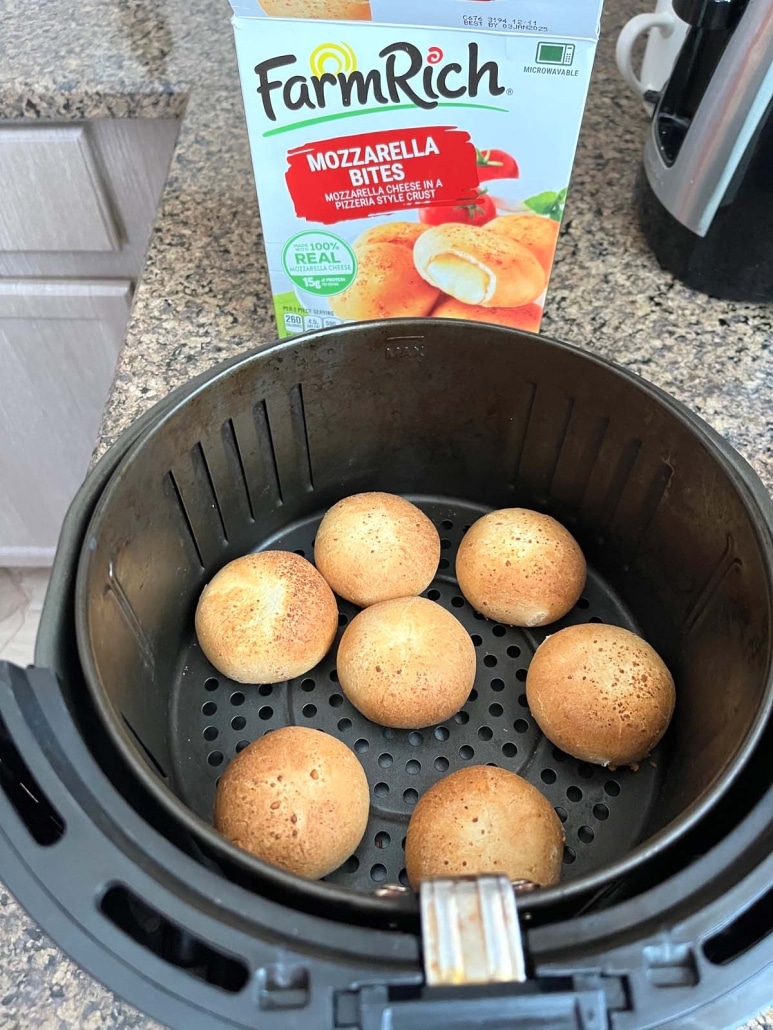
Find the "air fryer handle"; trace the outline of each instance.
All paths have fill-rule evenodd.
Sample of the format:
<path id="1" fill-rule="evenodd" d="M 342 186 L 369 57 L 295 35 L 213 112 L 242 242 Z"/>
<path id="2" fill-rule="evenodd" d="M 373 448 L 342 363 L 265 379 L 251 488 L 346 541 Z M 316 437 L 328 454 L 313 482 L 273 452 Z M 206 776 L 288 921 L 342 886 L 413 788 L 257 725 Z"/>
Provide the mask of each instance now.
<path id="1" fill-rule="evenodd" d="M 567 1030 L 606 1030 L 608 1023 L 606 995 L 602 989 L 583 989 L 545 992 L 539 984 L 527 984 L 504 991 L 500 988 L 493 988 L 471 994 L 459 988 L 445 990 L 436 997 L 429 994 L 409 1000 L 390 999 L 386 987 L 365 988 L 360 993 L 360 1014 L 358 1030 L 425 1030 L 429 1027 L 441 1027 L 445 1030 Z"/>

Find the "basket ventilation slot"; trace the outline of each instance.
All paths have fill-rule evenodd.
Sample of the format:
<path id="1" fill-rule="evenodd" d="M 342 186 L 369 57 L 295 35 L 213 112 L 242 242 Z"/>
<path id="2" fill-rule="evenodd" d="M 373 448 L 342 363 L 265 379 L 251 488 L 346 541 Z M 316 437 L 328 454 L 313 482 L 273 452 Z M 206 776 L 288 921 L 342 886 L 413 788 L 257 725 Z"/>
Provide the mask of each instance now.
<path id="1" fill-rule="evenodd" d="M 515 453 L 512 465 L 514 470 L 512 482 L 514 486 L 518 483 L 521 470 L 528 431 L 532 416 L 537 389 L 535 382 L 529 382 L 522 384 L 526 394 L 521 403 L 514 405 L 514 413 L 510 437 L 505 448 L 505 454 Z M 522 412 L 522 418 L 518 417 Z"/>
<path id="2" fill-rule="evenodd" d="M 205 565 L 200 547 L 184 502 L 183 497 L 173 472 L 170 470 L 167 474 L 167 476 L 180 511 L 182 519 L 196 554 L 200 567 L 203 569 Z"/>
<path id="3" fill-rule="evenodd" d="M 533 495 L 539 509 L 554 500 L 569 519 L 574 519 L 578 511 L 593 512 L 595 523 L 607 530 L 618 524 L 625 526 L 627 537 L 639 547 L 667 491 L 673 475 L 673 468 L 663 460 L 651 469 L 647 468 L 643 441 L 631 437 L 618 453 L 611 453 L 607 441 L 611 421 L 609 416 L 592 413 L 573 396 L 553 393 L 530 382 L 521 384 L 522 393 L 503 448 L 505 466 L 512 468 L 511 488 L 517 492 L 524 490 Z M 578 438 L 584 441 L 581 449 L 576 448 Z"/>
<path id="4" fill-rule="evenodd" d="M 222 507 L 214 483 L 212 472 L 201 442 L 197 442 L 192 449 L 191 454 L 192 464 L 204 486 L 205 492 L 209 495 L 210 501 L 209 507 L 216 513 L 223 542 L 228 543 L 228 537 Z"/>
<path id="5" fill-rule="evenodd" d="M 280 396 L 273 396 L 260 402 L 253 408 L 259 447 L 265 474 L 274 490 L 280 504 L 287 503 L 295 496 L 311 492 L 314 488 L 308 428 L 302 384 L 297 383 Z"/>
<path id="6" fill-rule="evenodd" d="M 639 498 L 635 504 L 633 510 L 626 510 L 623 520 L 631 541 L 632 554 L 641 546 L 645 536 L 667 491 L 669 485 L 673 476 L 673 467 L 663 462 L 654 471 L 645 488 L 643 497 Z"/>
<path id="7" fill-rule="evenodd" d="M 119 929 L 140 945 L 168 964 L 181 969 L 200 980 L 233 994 L 242 990 L 248 981 L 249 972 L 245 963 L 220 951 L 172 922 L 154 907 L 123 885 L 115 885 L 109 889 L 101 899 L 100 908 L 103 914 Z"/>
<path id="8" fill-rule="evenodd" d="M 232 456 L 232 464 L 238 471 L 240 483 L 245 496 L 251 521 L 255 522 L 255 512 L 250 491 L 244 460 L 237 436 L 233 420 L 229 418 L 222 426 L 223 445 L 226 452 Z"/>
<path id="9" fill-rule="evenodd" d="M 642 449 L 642 442 L 637 439 L 633 439 L 628 442 L 620 456 L 610 482 L 603 502 L 600 521 L 601 526 L 610 526 L 613 522 L 632 474 L 635 465 Z"/>
<path id="10" fill-rule="evenodd" d="M 313 490 L 314 486 L 306 416 L 303 397 L 303 392 L 301 384 L 297 384 L 290 390 L 290 408 L 292 421 L 298 449 L 299 468 L 302 485 L 309 491 Z"/>
<path id="11" fill-rule="evenodd" d="M 558 501 L 562 509 L 574 513 L 581 508 L 610 424 L 609 416 L 591 414 L 584 408 L 575 404 L 566 428 L 564 441 L 551 479 L 550 495 Z"/>
<path id="12" fill-rule="evenodd" d="M 284 503 L 280 479 L 276 449 L 270 426 L 267 402 L 263 399 L 254 409 L 255 424 L 264 467 L 267 474 L 271 479 L 271 484 L 280 504 Z"/>
<path id="13" fill-rule="evenodd" d="M 736 557 L 735 541 L 732 535 L 728 534 L 725 550 L 707 578 L 705 583 L 699 591 L 693 604 L 686 614 L 683 625 L 685 634 L 689 634 L 700 621 L 703 616 L 721 596 L 720 592 L 724 586 L 724 582 L 731 572 L 739 572 L 743 563 Z"/>
<path id="14" fill-rule="evenodd" d="M 568 436 L 568 430 L 577 399 L 570 396 L 556 396 L 550 389 L 539 389 L 535 388 L 530 400 L 528 422 L 526 426 L 524 444 L 519 462 L 517 486 L 533 496 L 537 507 L 546 506 L 550 496 L 551 488 Z"/>

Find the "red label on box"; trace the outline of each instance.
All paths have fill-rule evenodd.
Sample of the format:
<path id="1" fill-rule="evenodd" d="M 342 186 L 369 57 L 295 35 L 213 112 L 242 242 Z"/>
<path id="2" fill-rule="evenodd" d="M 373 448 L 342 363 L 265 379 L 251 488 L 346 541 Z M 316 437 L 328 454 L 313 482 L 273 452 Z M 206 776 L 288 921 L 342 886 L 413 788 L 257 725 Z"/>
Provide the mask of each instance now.
<path id="1" fill-rule="evenodd" d="M 288 152 L 287 186 L 298 218 L 325 224 L 366 217 L 371 214 L 464 202 L 474 199 L 478 191 L 477 155 L 468 133 L 452 126 L 431 126 L 373 132 L 315 142 Z"/>

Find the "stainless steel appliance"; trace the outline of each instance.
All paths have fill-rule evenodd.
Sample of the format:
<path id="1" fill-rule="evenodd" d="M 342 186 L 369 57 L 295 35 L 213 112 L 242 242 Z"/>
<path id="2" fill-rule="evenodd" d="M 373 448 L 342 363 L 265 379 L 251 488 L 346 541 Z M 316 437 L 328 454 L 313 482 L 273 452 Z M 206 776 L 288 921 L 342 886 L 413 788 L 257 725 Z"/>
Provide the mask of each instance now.
<path id="1" fill-rule="evenodd" d="M 660 263 L 689 286 L 715 297 L 758 302 L 773 300 L 773 3 L 769 0 L 674 0 L 674 12 L 691 26 L 663 91 L 648 98 L 657 102 L 645 148 L 639 195 L 642 227 Z"/>

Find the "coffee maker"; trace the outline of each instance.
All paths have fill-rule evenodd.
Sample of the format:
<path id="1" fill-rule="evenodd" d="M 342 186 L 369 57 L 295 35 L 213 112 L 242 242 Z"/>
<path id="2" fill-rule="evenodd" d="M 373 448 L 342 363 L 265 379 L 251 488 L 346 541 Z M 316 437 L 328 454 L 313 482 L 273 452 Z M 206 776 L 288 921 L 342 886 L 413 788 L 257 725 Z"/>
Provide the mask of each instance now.
<path id="1" fill-rule="evenodd" d="M 673 0 L 675 15 L 691 25 L 664 90 L 648 98 L 655 106 L 638 187 L 638 200 L 643 230 L 660 264 L 688 286 L 717 298 L 760 303 L 773 300 L 773 0 Z"/>

